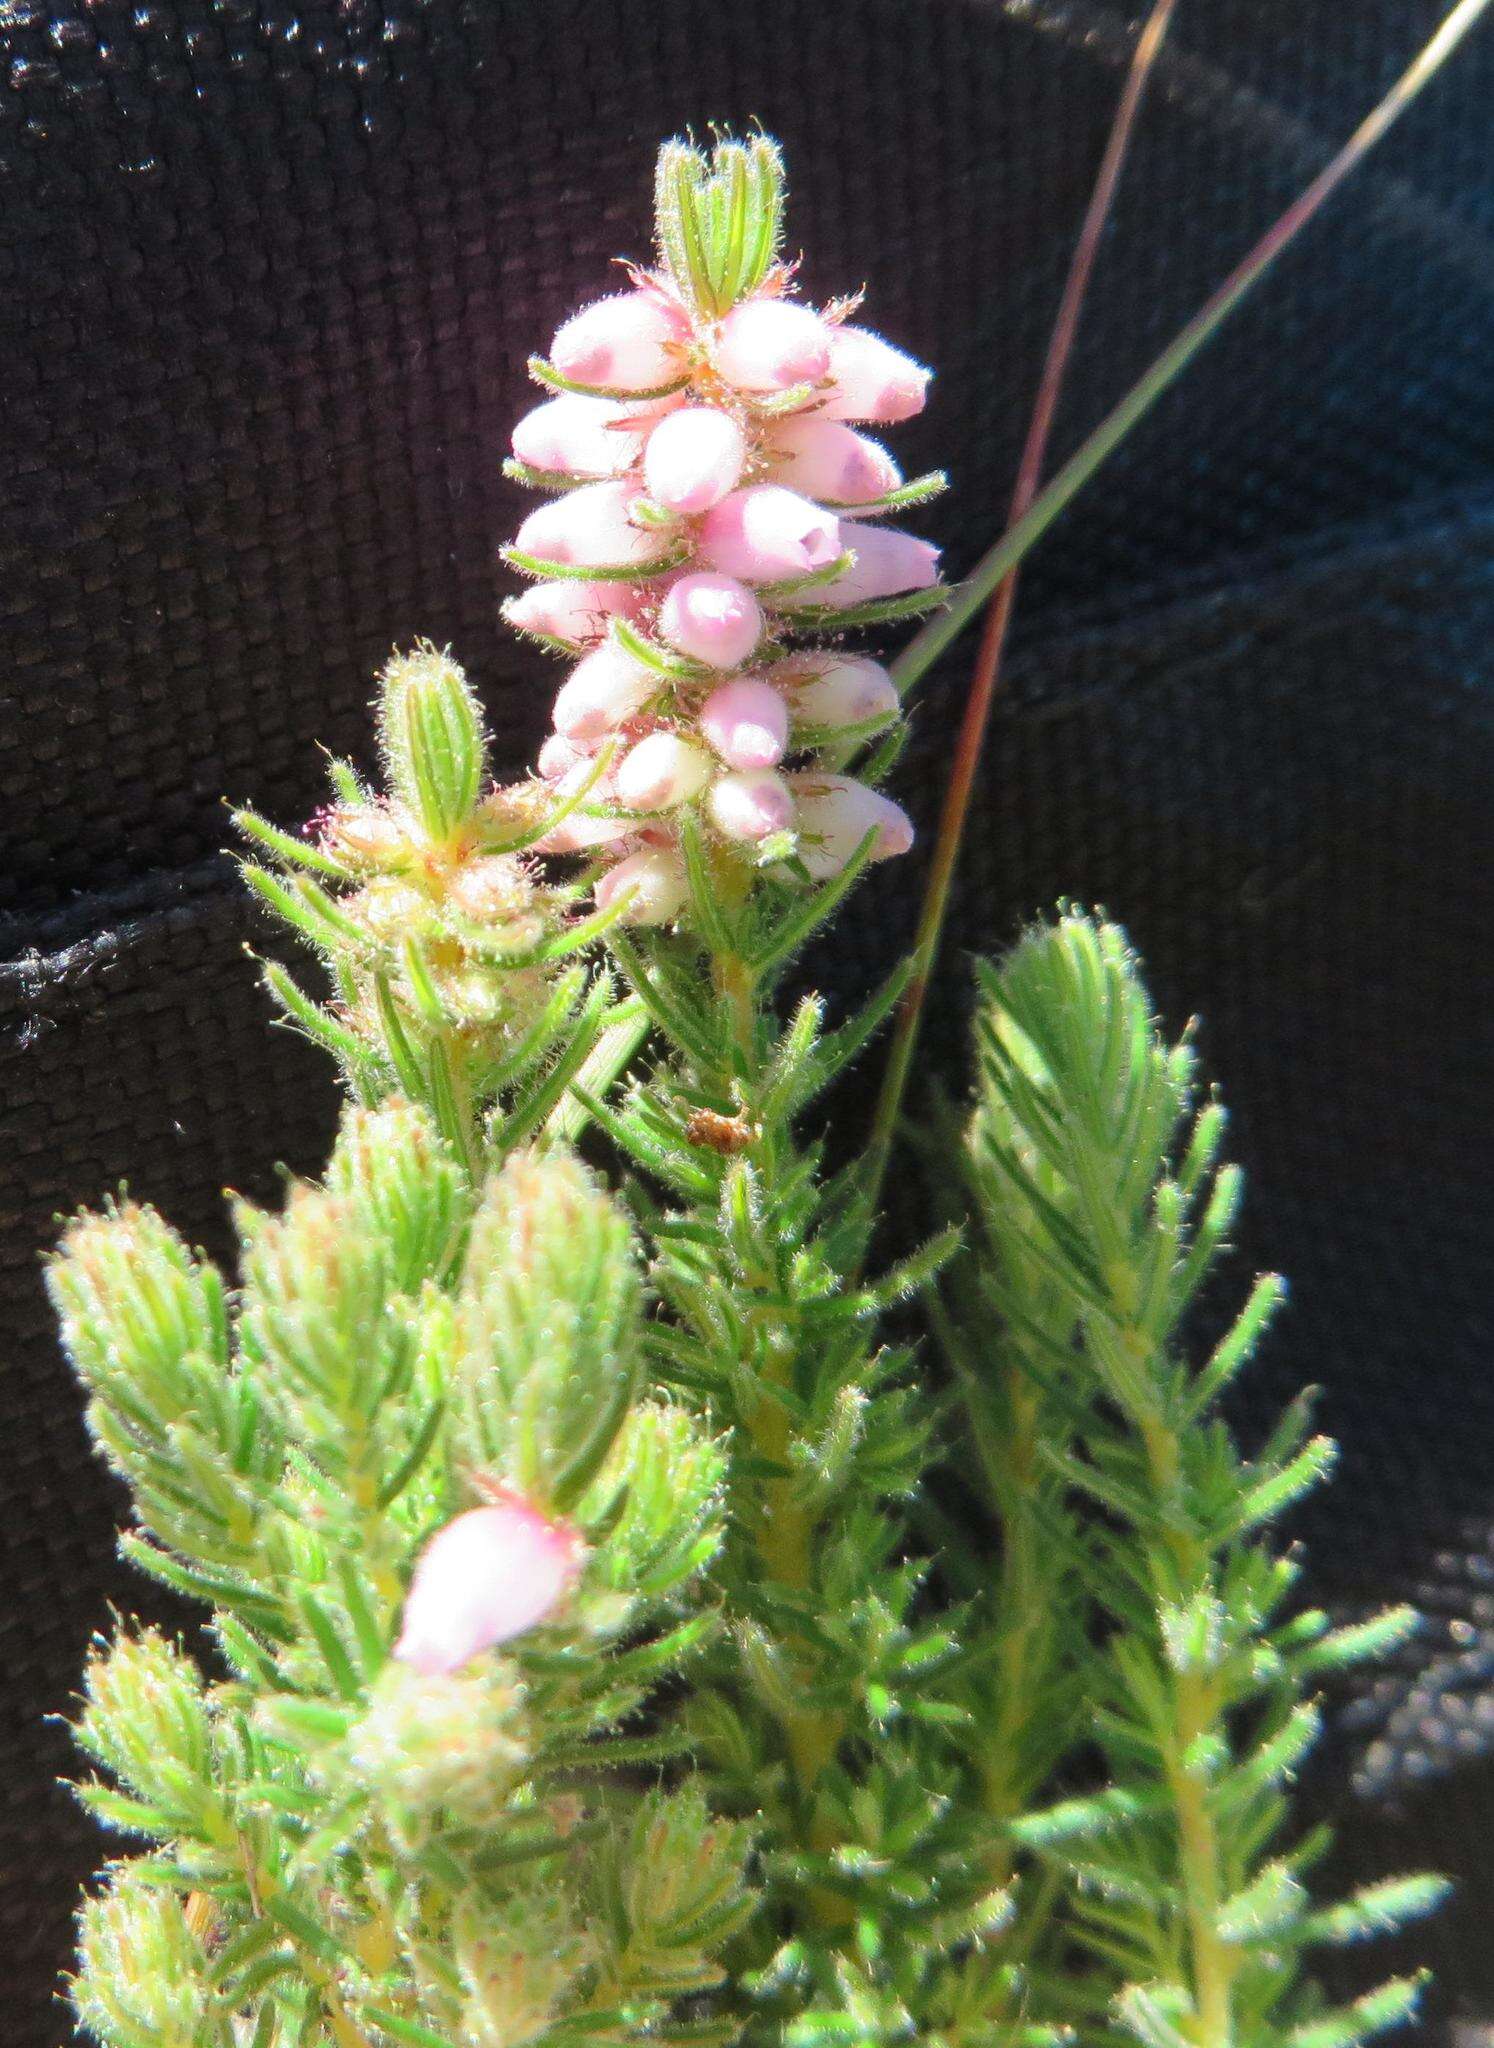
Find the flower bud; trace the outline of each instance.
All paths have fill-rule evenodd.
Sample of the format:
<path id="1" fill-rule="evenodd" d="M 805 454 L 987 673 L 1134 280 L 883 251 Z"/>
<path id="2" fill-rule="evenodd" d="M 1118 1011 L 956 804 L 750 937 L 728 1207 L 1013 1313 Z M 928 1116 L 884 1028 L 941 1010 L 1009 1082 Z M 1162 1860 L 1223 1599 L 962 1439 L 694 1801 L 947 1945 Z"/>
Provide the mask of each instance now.
<path id="1" fill-rule="evenodd" d="M 511 625 L 523 632 L 540 634 L 577 648 L 591 645 L 605 636 L 611 616 L 633 617 L 642 601 L 638 588 L 623 581 L 597 583 L 567 578 L 540 582 L 505 601 L 502 612 Z"/>
<path id="2" fill-rule="evenodd" d="M 900 701 L 889 672 L 879 663 L 862 657 L 833 657 L 816 662 L 794 689 L 794 715 L 799 722 L 835 729 L 862 724 L 873 719 L 889 719 L 897 713 Z"/>
<path id="3" fill-rule="evenodd" d="M 522 524 L 513 544 L 519 553 L 559 565 L 587 568 L 616 567 L 645 567 L 665 551 L 669 538 L 659 530 L 633 524 L 629 516 L 631 504 L 640 494 L 635 484 L 615 481 L 585 484 L 540 506 Z"/>
<path id="4" fill-rule="evenodd" d="M 393 871 L 407 864 L 414 851 L 407 822 L 402 824 L 384 804 L 374 803 L 342 805 L 323 816 L 318 837 L 324 850 L 355 872 Z"/>
<path id="5" fill-rule="evenodd" d="M 523 417 L 513 429 L 512 448 L 519 461 L 537 470 L 598 478 L 614 477 L 629 468 L 641 452 L 644 437 L 638 429 L 628 430 L 617 424 L 631 419 L 628 407 L 622 402 L 567 394 L 547 401 Z"/>
<path id="6" fill-rule="evenodd" d="M 459 665 L 427 643 L 411 654 L 392 658 L 379 679 L 379 735 L 386 771 L 395 796 L 419 822 L 432 842 L 445 842 L 471 817 L 485 773 L 485 750 L 479 705 Z"/>
<path id="7" fill-rule="evenodd" d="M 830 331 L 829 372 L 834 386 L 819 416 L 830 421 L 858 420 L 890 424 L 914 416 L 923 409 L 931 371 L 869 330 L 843 325 Z"/>
<path id="8" fill-rule="evenodd" d="M 701 730 L 708 742 L 729 768 L 740 770 L 771 768 L 782 758 L 787 744 L 788 716 L 785 700 L 771 684 L 759 678 L 742 677 L 720 685 L 705 701 L 698 716 Z"/>
<path id="9" fill-rule="evenodd" d="M 717 779 L 705 800 L 711 821 L 724 837 L 741 843 L 756 843 L 789 826 L 794 816 L 794 802 L 788 785 L 781 776 L 768 770 L 733 772 Z"/>
<path id="10" fill-rule="evenodd" d="M 547 782 L 557 782 L 571 771 L 588 763 L 588 756 L 569 740 L 557 734 L 551 734 L 541 745 L 536 763 L 538 775 Z"/>
<path id="11" fill-rule="evenodd" d="M 635 811 L 651 811 L 671 808 L 697 794 L 711 777 L 712 763 L 705 751 L 672 732 L 661 731 L 648 735 L 629 751 L 616 772 L 617 801 Z"/>
<path id="12" fill-rule="evenodd" d="M 189 1925 L 180 1899 L 125 1864 L 114 1867 L 103 1892 L 85 1899 L 79 1920 L 79 1969 L 70 1989 L 80 2021 L 98 2041 L 161 2044 L 164 2048 L 222 2038 L 227 2016 L 212 1984 L 207 1954 Z"/>
<path id="13" fill-rule="evenodd" d="M 746 300 L 732 309 L 722 321 L 714 352 L 715 367 L 727 383 L 745 391 L 777 392 L 802 383 L 815 383 L 825 375 L 830 359 L 830 338 L 823 320 L 808 307 L 780 298 L 765 297 Z"/>
<path id="14" fill-rule="evenodd" d="M 715 569 L 753 584 L 806 576 L 833 563 L 842 551 L 840 525 L 835 515 L 788 489 L 775 485 L 759 485 L 735 492 L 706 514 L 701 531 L 701 556 Z"/>
<path id="15" fill-rule="evenodd" d="M 852 778 L 809 769 L 791 778 L 797 813 L 800 857 L 814 879 L 828 879 L 840 873 L 870 831 L 877 832 L 870 858 L 879 860 L 907 853 L 914 841 L 913 825 L 899 804 Z"/>
<path id="16" fill-rule="evenodd" d="M 762 612 L 752 592 L 730 576 L 706 573 L 684 575 L 669 588 L 659 612 L 659 629 L 665 639 L 680 652 L 712 668 L 733 669 L 750 656 L 762 636 L 763 624 Z"/>
<path id="17" fill-rule="evenodd" d="M 558 692 L 553 709 L 554 730 L 572 743 L 599 740 L 639 710 L 658 685 L 656 675 L 613 642 L 608 640 L 582 658 Z"/>
<path id="18" fill-rule="evenodd" d="M 467 1827 L 495 1824 L 528 1760 L 524 1736 L 522 1691 L 502 1665 L 474 1671 L 423 1671 L 402 1660 L 387 1664 L 375 1683 L 367 1712 L 349 1733 L 348 1762 L 355 1784 L 379 1798 L 399 1840 L 408 1846 L 420 1840 L 423 1822 L 443 1812 Z"/>
<path id="19" fill-rule="evenodd" d="M 743 429 L 731 415 L 714 408 L 696 406 L 677 411 L 664 417 L 649 435 L 644 460 L 645 483 L 650 496 L 661 505 L 682 515 L 702 513 L 725 498 L 738 484 L 748 453 Z"/>
<path id="20" fill-rule="evenodd" d="M 774 480 L 813 498 L 834 504 L 854 505 L 884 497 L 903 481 L 897 463 L 880 444 L 834 420 L 816 414 L 787 420 L 773 428 L 771 450 Z"/>
<path id="21" fill-rule="evenodd" d="M 511 855 L 499 854 L 468 860 L 453 875 L 446 890 L 447 901 L 459 915 L 478 923 L 491 925 L 516 916 L 524 917 L 533 909 L 535 894 L 533 885 L 522 864 Z"/>
<path id="22" fill-rule="evenodd" d="M 599 911 L 609 909 L 626 895 L 630 900 L 621 914 L 621 922 L 636 925 L 654 925 L 669 922 L 683 910 L 689 894 L 687 877 L 678 853 L 673 848 L 653 847 L 627 856 L 598 880 L 593 894 Z"/>
<path id="23" fill-rule="evenodd" d="M 816 602 L 847 606 L 933 585 L 938 579 L 939 548 L 903 530 L 844 520 L 840 526 L 841 544 L 856 555 L 850 568 L 815 591 Z"/>
<path id="24" fill-rule="evenodd" d="M 653 390 L 676 381 L 683 369 L 679 349 L 690 333 L 685 313 L 657 292 L 640 289 L 594 301 L 562 325 L 552 342 L 551 363 L 563 376 L 578 383 L 640 391 Z"/>
<path id="25" fill-rule="evenodd" d="M 485 1650 L 515 1638 L 550 1617 L 573 1585 L 580 1567 L 580 1537 L 568 1523 L 549 1520 L 518 1495 L 504 1492 L 493 1504 L 461 1513 L 432 1536 L 420 1555 L 406 1601 L 401 1632 L 392 1654 L 426 1676 L 455 1672 Z"/>

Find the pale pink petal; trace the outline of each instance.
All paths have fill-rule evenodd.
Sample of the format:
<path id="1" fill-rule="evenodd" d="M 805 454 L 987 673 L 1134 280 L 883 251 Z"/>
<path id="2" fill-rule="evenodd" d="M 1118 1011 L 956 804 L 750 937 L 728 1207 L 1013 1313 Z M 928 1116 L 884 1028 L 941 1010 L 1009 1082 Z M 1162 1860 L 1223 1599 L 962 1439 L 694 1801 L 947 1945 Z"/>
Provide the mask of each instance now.
<path id="1" fill-rule="evenodd" d="M 406 1601 L 401 1632 L 393 1655 L 427 1675 L 454 1672 L 484 1650 L 509 1641 L 550 1617 L 560 1605 L 578 1574 L 582 1547 L 576 1531 L 564 1522 L 551 1521 L 515 1494 L 459 1515 L 431 1537 L 419 1557 Z"/>
<path id="2" fill-rule="evenodd" d="M 688 899 L 688 882 L 680 857 L 672 848 L 654 847 L 629 855 L 598 880 L 593 894 L 599 910 L 611 909 L 623 896 L 630 899 L 621 914 L 622 923 L 648 925 L 667 923 L 679 914 Z"/>
<path id="3" fill-rule="evenodd" d="M 581 384 L 649 392 L 674 381 L 683 373 L 679 345 L 688 338 L 688 324 L 683 313 L 658 294 L 639 290 L 608 297 L 586 306 L 559 329 L 553 341 L 550 362 L 564 376 Z"/>
<path id="4" fill-rule="evenodd" d="M 818 657 L 811 663 L 789 665 L 792 674 L 803 679 L 791 682 L 795 720 L 811 725 L 834 728 L 857 725 L 873 719 L 888 719 L 898 711 L 899 698 L 889 672 L 879 663 L 864 657 Z"/>
<path id="5" fill-rule="evenodd" d="M 774 485 L 758 485 L 733 493 L 705 515 L 701 528 L 701 557 L 717 570 L 752 584 L 808 575 L 833 563 L 842 551 L 840 523 L 834 515 L 793 491 Z"/>
<path id="6" fill-rule="evenodd" d="M 726 575 L 692 572 L 670 585 L 659 611 L 659 630 L 667 642 L 680 652 L 715 669 L 733 669 L 750 656 L 761 638 L 764 619 L 754 594 L 740 582 Z"/>
<path id="7" fill-rule="evenodd" d="M 635 713 L 659 685 L 655 672 L 634 660 L 612 641 L 607 641 L 582 658 L 556 696 L 552 717 L 556 732 L 573 743 L 599 740 Z"/>
<path id="8" fill-rule="evenodd" d="M 756 843 L 787 827 L 793 821 L 794 805 L 790 790 L 783 777 L 770 771 L 748 771 L 724 774 L 712 785 L 705 803 L 712 823 L 725 838 L 744 843 Z"/>
<path id="9" fill-rule="evenodd" d="M 810 769 L 789 778 L 796 807 L 800 858 L 815 879 L 828 879 L 840 873 L 869 832 L 877 832 L 870 856 L 874 861 L 905 854 L 913 845 L 914 829 L 905 811 L 890 799 L 854 779 Z"/>
<path id="10" fill-rule="evenodd" d="M 903 481 L 897 464 L 881 445 L 837 421 L 818 415 L 809 415 L 782 422 L 773 429 L 770 453 L 773 479 L 805 495 L 834 504 L 854 505 L 885 497 Z"/>
<path id="11" fill-rule="evenodd" d="M 721 501 L 737 486 L 746 460 L 747 442 L 741 425 L 729 414 L 711 407 L 690 407 L 668 414 L 649 434 L 644 460 L 644 477 L 648 494 L 661 505 L 680 514 L 700 514 Z"/>
<path id="12" fill-rule="evenodd" d="M 617 801 L 630 810 L 651 811 L 671 808 L 697 794 L 710 778 L 713 767 L 708 753 L 673 732 L 661 731 L 648 735 L 631 748 L 618 767 L 615 778 Z"/>
<path id="13" fill-rule="evenodd" d="M 776 765 L 786 750 L 789 716 L 784 698 L 771 684 L 758 678 L 743 677 L 722 684 L 704 701 L 699 714 L 700 729 L 712 748 L 730 768 L 742 770 L 767 768 Z"/>
<path id="14" fill-rule="evenodd" d="M 843 325 L 831 331 L 829 372 L 833 387 L 820 414 L 824 419 L 890 423 L 909 418 L 923 409 L 931 371 L 869 330 Z"/>
<path id="15" fill-rule="evenodd" d="M 781 391 L 802 383 L 814 383 L 824 376 L 830 359 L 830 339 L 824 322 L 810 308 L 779 298 L 748 299 L 731 310 L 722 321 L 713 354 L 716 368 L 725 381 L 743 391 Z"/>
<path id="16" fill-rule="evenodd" d="M 846 606 L 933 585 L 938 577 L 939 549 L 920 538 L 902 530 L 843 520 L 839 526 L 843 546 L 856 555 L 851 567 L 813 592 L 817 603 Z"/>
<path id="17" fill-rule="evenodd" d="M 635 617 L 643 599 L 638 587 L 623 581 L 593 582 L 569 578 L 537 582 L 505 602 L 502 613 L 517 630 L 539 634 L 579 649 L 594 643 L 605 636 L 611 616 Z"/>
<path id="18" fill-rule="evenodd" d="M 666 551 L 672 542 L 663 532 L 634 525 L 629 516 L 633 501 L 640 495 L 638 485 L 620 481 L 587 483 L 541 505 L 523 522 L 514 544 L 519 553 L 561 565 L 585 568 L 646 566 Z"/>

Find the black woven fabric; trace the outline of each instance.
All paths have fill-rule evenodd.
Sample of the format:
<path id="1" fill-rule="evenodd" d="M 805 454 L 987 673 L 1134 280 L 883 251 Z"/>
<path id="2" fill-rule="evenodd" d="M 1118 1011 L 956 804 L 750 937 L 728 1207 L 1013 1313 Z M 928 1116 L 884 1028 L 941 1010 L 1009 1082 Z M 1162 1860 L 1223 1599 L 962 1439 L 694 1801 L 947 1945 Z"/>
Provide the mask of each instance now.
<path id="1" fill-rule="evenodd" d="M 645 238 L 652 146 L 666 132 L 759 117 L 788 147 L 807 289 L 818 296 L 870 283 L 869 320 L 940 367 L 935 404 L 898 441 L 911 469 L 946 462 L 957 486 L 930 519 L 958 572 L 999 521 L 1052 308 L 1130 44 L 1126 14 L 1083 0 L 322 0 L 0 8 L 0 383 L 8 486 L 0 503 L 1 1229 L 5 1777 L 0 1782 L 0 1940 L 10 1968 L 7 2041 L 51 2048 L 68 2030 L 53 1993 L 97 1840 L 53 1783 L 69 1756 L 55 1724 L 109 1603 L 151 1612 L 153 1596 L 112 1561 L 119 1499 L 89 1455 L 37 1282 L 55 1215 L 124 1178 L 214 1245 L 223 1184 L 267 1194 L 277 1161 L 314 1168 L 334 1109 L 320 1061 L 267 1024 L 241 949 L 250 924 L 219 849 L 225 792 L 292 823 L 321 800 L 318 743 L 365 755 L 368 679 L 395 640 L 448 639 L 482 684 L 507 767 L 520 764 L 544 723 L 546 667 L 501 633 L 494 546 L 521 511 L 498 469 L 532 349 Z M 1494 29 L 1487 28 L 1035 558 L 955 924 L 960 947 L 995 946 L 1061 893 L 1103 903 L 1131 927 L 1171 1021 L 1199 1010 L 1209 1065 L 1225 1078 L 1253 1196 L 1241 1259 L 1290 1271 L 1295 1301 L 1241 1414 L 1246 1429 L 1303 1379 L 1318 1381 L 1345 1455 L 1339 1485 L 1304 1518 L 1314 1594 L 1347 1611 L 1410 1596 L 1429 1616 L 1416 1649 L 1339 1711 L 1311 1791 L 1344 1825 L 1343 1867 L 1361 1876 L 1431 1861 L 1461 1876 L 1460 1903 L 1411 1946 L 1441 1971 L 1440 2025 L 1494 2022 L 1494 1873 L 1494 1393 L 1489 1392 L 1490 793 L 1494 783 L 1494 182 L 1487 149 Z M 1391 80 L 1442 11 L 1427 0 L 1183 0 L 1125 183 L 1060 427 L 1072 443 Z M 831 990 L 860 987 L 908 931 L 918 859 L 881 871 L 823 960 Z M 899 792 L 932 824 L 966 652 L 928 690 Z M 955 1075 L 960 1003 L 934 1017 L 930 1051 Z"/>

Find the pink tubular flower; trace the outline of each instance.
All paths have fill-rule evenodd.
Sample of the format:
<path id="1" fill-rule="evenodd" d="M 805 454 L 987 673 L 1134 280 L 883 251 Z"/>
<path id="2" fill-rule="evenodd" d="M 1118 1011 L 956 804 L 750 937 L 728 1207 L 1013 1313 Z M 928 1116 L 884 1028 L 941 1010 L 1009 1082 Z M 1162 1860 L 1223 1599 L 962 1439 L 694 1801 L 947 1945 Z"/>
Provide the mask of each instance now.
<path id="1" fill-rule="evenodd" d="M 606 911 L 625 897 L 629 899 L 619 921 L 630 924 L 652 925 L 670 922 L 683 909 L 688 898 L 688 882 L 681 859 L 673 847 L 652 847 L 628 855 L 598 880 L 594 893 L 598 909 Z"/>
<path id="2" fill-rule="evenodd" d="M 763 634 L 763 615 L 754 594 L 740 582 L 724 574 L 696 573 L 683 576 L 669 587 L 659 612 L 659 630 L 668 643 L 682 653 L 715 669 L 731 669 L 750 657 Z"/>
<path id="3" fill-rule="evenodd" d="M 827 420 L 893 423 L 913 416 L 923 409 L 931 371 L 875 334 L 859 327 L 844 326 L 831 330 L 829 371 L 833 387 L 820 416 Z"/>
<path id="4" fill-rule="evenodd" d="M 814 879 L 828 879 L 840 873 L 870 831 L 878 833 L 870 857 L 876 861 L 906 853 L 913 845 L 914 829 L 906 813 L 889 798 L 853 779 L 819 770 L 807 770 L 790 778 L 796 809 L 800 857 Z"/>
<path id="5" fill-rule="evenodd" d="M 705 701 L 699 712 L 700 730 L 718 756 L 732 769 L 745 770 L 774 767 L 782 758 L 787 745 L 788 713 L 784 698 L 769 682 L 753 677 L 741 677 L 720 685 Z"/>
<path id="6" fill-rule="evenodd" d="M 639 589 L 622 581 L 597 583 L 570 578 L 537 583 L 506 601 L 502 614 L 517 630 L 542 635 L 578 649 L 592 644 L 604 637 L 611 616 L 635 617 L 642 601 Z"/>
<path id="7" fill-rule="evenodd" d="M 701 530 L 701 556 L 717 569 L 753 584 L 800 577 L 831 565 L 843 550 L 839 522 L 834 515 L 796 493 L 777 485 L 759 485 L 733 493 L 705 515 Z"/>
<path id="8" fill-rule="evenodd" d="M 536 762 L 536 770 L 541 779 L 552 783 L 557 782 L 573 771 L 588 765 L 588 757 L 569 740 L 553 732 L 541 745 Z"/>
<path id="9" fill-rule="evenodd" d="M 736 488 L 746 460 L 747 446 L 743 427 L 729 414 L 710 407 L 687 407 L 665 416 L 649 435 L 644 460 L 644 478 L 649 495 L 661 505 L 679 514 L 696 514 L 710 509 Z"/>
<path id="10" fill-rule="evenodd" d="M 655 291 L 637 290 L 594 301 L 567 321 L 555 335 L 551 351 L 551 364 L 565 377 L 581 384 L 633 391 L 653 391 L 677 381 L 683 369 L 679 345 L 688 338 L 688 323 L 682 310 Z"/>
<path id="11" fill-rule="evenodd" d="M 581 1564 L 581 1539 L 569 1524 L 550 1520 L 516 1494 L 505 1494 L 491 1505 L 463 1512 L 438 1531 L 421 1552 L 407 1597 L 395 1657 L 427 1676 L 455 1672 L 483 1651 L 510 1640 L 550 1617 L 573 1585 Z"/>
<path id="12" fill-rule="evenodd" d="M 617 799 L 627 809 L 646 812 L 671 808 L 699 793 L 711 777 L 712 763 L 704 750 L 673 732 L 661 730 L 645 737 L 629 751 L 616 771 L 615 784 Z"/>
<path id="13" fill-rule="evenodd" d="M 820 657 L 812 663 L 792 664 L 802 678 L 794 688 L 794 717 L 803 723 L 833 729 L 857 725 L 873 719 L 890 719 L 898 710 L 899 698 L 889 672 L 879 663 L 863 657 Z"/>
<path id="14" fill-rule="evenodd" d="M 633 524 L 629 516 L 632 503 L 640 495 L 636 484 L 610 481 L 585 484 L 539 507 L 521 525 L 514 544 L 519 553 L 560 565 L 584 568 L 623 567 L 645 569 L 667 551 L 670 539 L 660 532 Z"/>
<path id="15" fill-rule="evenodd" d="M 657 687 L 658 677 L 609 640 L 601 644 L 578 663 L 556 697 L 552 716 L 556 732 L 573 743 L 600 740 L 640 709 Z"/>
<path id="16" fill-rule="evenodd" d="M 897 488 L 902 480 L 897 464 L 881 445 L 837 421 L 818 415 L 791 418 L 774 427 L 772 437 L 774 478 L 811 497 L 836 504 L 855 505 L 881 498 Z"/>
<path id="17" fill-rule="evenodd" d="M 856 556 L 850 568 L 815 591 L 816 602 L 845 606 L 934 585 L 938 576 L 939 551 L 934 545 L 902 530 L 849 521 L 840 523 L 842 545 Z"/>
<path id="18" fill-rule="evenodd" d="M 570 394 L 552 399 L 533 409 L 516 424 L 512 437 L 513 452 L 519 461 L 537 470 L 594 478 L 609 478 L 627 470 L 639 455 L 644 442 L 625 403 Z"/>
<path id="19" fill-rule="evenodd" d="M 725 774 L 712 783 L 705 802 L 712 823 L 726 839 L 744 843 L 756 843 L 787 827 L 794 817 L 794 803 L 789 787 L 782 776 L 770 771 L 748 771 Z"/>
<path id="20" fill-rule="evenodd" d="M 830 337 L 824 322 L 809 308 L 781 298 L 751 298 L 731 309 L 721 324 L 714 352 L 715 367 L 727 383 L 747 392 L 781 391 L 802 383 L 816 383 L 825 375 L 831 353 Z"/>

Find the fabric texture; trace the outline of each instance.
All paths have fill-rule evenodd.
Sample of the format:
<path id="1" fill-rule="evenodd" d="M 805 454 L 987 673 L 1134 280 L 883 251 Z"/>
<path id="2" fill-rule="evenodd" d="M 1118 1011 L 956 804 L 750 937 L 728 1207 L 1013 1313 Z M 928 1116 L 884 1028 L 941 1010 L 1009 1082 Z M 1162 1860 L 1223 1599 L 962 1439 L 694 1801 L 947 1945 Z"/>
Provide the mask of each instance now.
<path id="1" fill-rule="evenodd" d="M 320 745 L 367 759 L 369 680 L 394 642 L 449 641 L 484 692 L 506 770 L 522 765 L 543 726 L 547 664 L 503 632 L 495 548 L 521 514 L 498 465 L 528 392 L 524 358 L 646 238 L 652 149 L 669 132 L 758 119 L 786 145 L 806 290 L 816 299 L 870 283 L 869 320 L 939 369 L 933 405 L 898 438 L 910 471 L 947 464 L 956 486 L 925 520 L 958 575 L 999 524 L 1052 311 L 1136 26 L 1124 9 L 1078 0 L 170 0 L 34 6 L 0 8 L 0 389 L 8 486 L 0 503 L 0 1050 L 0 1221 L 1 1667 L 0 1920 L 13 2048 L 55 2048 L 77 1887 L 102 1857 L 98 1836 L 54 1782 L 70 1765 L 62 1713 L 107 1610 L 167 1611 L 112 1554 L 122 1499 L 90 1453 L 41 1293 L 37 1259 L 62 1213 L 123 1180 L 216 1250 L 224 1185 L 266 1197 L 279 1164 L 316 1168 L 336 1109 L 321 1059 L 269 1023 L 243 943 L 265 943 L 223 856 L 225 794 L 294 825 L 322 800 Z M 1428 1617 L 1415 1646 L 1337 1705 L 1310 1794 L 1343 1827 L 1342 1869 L 1360 1877 L 1431 1863 L 1460 1878 L 1454 1908 L 1401 1946 L 1440 1972 L 1427 2040 L 1494 2026 L 1494 1385 L 1490 1385 L 1491 795 L 1494 776 L 1494 199 L 1491 23 L 1033 558 L 954 919 L 954 949 L 995 948 L 1061 895 L 1107 907 L 1134 936 L 1170 1024 L 1198 1011 L 1207 1067 L 1223 1079 L 1251 1189 L 1236 1278 L 1263 1264 L 1291 1274 L 1294 1299 L 1240 1407 L 1245 1433 L 1306 1379 L 1344 1447 L 1339 1481 L 1295 1525 L 1310 1547 L 1308 1594 L 1347 1614 L 1410 1597 Z M 1059 425 L 1071 446 L 1387 86 L 1443 12 L 1439 0 L 1184 0 L 1141 124 Z M 860 990 L 910 931 L 922 865 L 883 868 L 815 963 L 832 996 Z M 970 648 L 932 678 L 896 791 L 928 833 Z M 958 1087 L 964 977 L 953 949 L 929 1062 Z"/>

